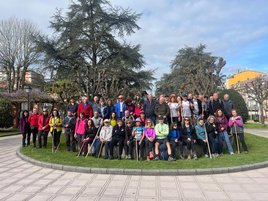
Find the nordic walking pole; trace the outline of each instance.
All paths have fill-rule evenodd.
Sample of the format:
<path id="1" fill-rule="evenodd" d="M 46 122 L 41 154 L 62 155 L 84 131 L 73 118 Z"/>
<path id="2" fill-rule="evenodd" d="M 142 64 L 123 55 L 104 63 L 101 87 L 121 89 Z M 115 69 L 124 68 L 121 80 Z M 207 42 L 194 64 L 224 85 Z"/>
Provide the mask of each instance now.
<path id="1" fill-rule="evenodd" d="M 103 142 L 101 142 L 101 144 L 98 155 L 98 159 L 99 159 L 102 151 L 103 146 Z"/>
<path id="2" fill-rule="evenodd" d="M 138 145 L 137 138 L 135 139 L 136 145 L 136 154 L 137 162 L 139 160 L 138 147 Z"/>
<path id="3" fill-rule="evenodd" d="M 52 136 L 52 153 L 54 153 L 54 128 L 51 134 Z"/>
<path id="4" fill-rule="evenodd" d="M 85 143 L 84 139 L 81 147 L 77 156 L 77 159 L 79 157 L 83 149 Z"/>
<path id="5" fill-rule="evenodd" d="M 101 125 L 100 125 L 97 132 L 95 137 L 89 149 L 88 148 L 88 153 L 87 151 L 86 157 L 88 157 L 89 153 L 91 150 L 97 138 L 97 137 L 99 134 L 101 127 Z"/>
<path id="6" fill-rule="evenodd" d="M 208 136 L 205 124 L 204 123 L 204 128 L 205 134 L 207 141 L 208 150 L 210 159 L 212 159 L 212 156 L 210 148 Z"/>
<path id="7" fill-rule="evenodd" d="M 236 138 L 237 148 L 238 154 L 240 154 L 240 148 L 238 136 L 236 123 L 234 121 L 234 126 Z"/>

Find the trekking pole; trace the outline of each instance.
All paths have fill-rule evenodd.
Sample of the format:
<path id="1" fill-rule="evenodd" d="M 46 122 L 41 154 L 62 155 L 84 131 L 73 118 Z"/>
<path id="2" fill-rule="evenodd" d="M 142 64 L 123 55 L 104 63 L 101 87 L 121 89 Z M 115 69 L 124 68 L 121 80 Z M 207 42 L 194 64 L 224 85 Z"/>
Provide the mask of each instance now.
<path id="1" fill-rule="evenodd" d="M 103 142 L 102 140 L 101 144 L 98 155 L 98 159 L 99 159 L 102 151 L 103 146 Z"/>
<path id="2" fill-rule="evenodd" d="M 135 139 L 136 145 L 136 154 L 137 162 L 139 160 L 138 147 L 138 145 L 137 138 Z"/>
<path id="3" fill-rule="evenodd" d="M 86 157 L 88 157 L 89 153 L 91 150 L 97 138 L 97 137 L 99 134 L 101 127 L 101 125 L 100 125 L 97 132 L 95 137 L 89 149 L 88 148 L 88 153 L 87 151 Z"/>
<path id="4" fill-rule="evenodd" d="M 56 148 L 55 153 L 59 150 L 60 142 L 60 140 Z"/>
<path id="5" fill-rule="evenodd" d="M 240 154 L 240 148 L 238 136 L 236 123 L 234 121 L 234 126 L 236 138 L 237 148 L 238 154 Z"/>
<path id="6" fill-rule="evenodd" d="M 208 136 L 205 124 L 204 123 L 204 127 L 205 135 L 207 139 L 207 143 L 209 155 L 210 159 L 212 159 L 212 156 L 210 148 Z"/>
<path id="7" fill-rule="evenodd" d="M 52 153 L 54 153 L 54 128 L 51 134 L 52 136 Z"/>
<path id="8" fill-rule="evenodd" d="M 85 142 L 84 139 L 81 147 L 77 156 L 77 158 L 80 156 L 84 146 Z"/>

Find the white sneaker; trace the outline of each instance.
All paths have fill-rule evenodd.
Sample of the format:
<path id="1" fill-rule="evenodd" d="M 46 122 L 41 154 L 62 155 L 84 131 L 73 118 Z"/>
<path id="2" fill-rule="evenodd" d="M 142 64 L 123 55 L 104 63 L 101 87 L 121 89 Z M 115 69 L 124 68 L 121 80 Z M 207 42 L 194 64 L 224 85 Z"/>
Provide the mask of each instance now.
<path id="1" fill-rule="evenodd" d="M 234 152 L 231 152 L 230 155 L 234 155 Z"/>
<path id="2" fill-rule="evenodd" d="M 205 154 L 205 158 L 208 158 L 209 157 L 208 154 Z"/>

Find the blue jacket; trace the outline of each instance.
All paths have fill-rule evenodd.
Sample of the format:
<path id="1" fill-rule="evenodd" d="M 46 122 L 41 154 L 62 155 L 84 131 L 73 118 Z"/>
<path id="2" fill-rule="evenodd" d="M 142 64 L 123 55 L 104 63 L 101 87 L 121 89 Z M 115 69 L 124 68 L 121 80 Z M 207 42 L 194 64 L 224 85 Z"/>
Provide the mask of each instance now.
<path id="1" fill-rule="evenodd" d="M 203 127 L 198 124 L 198 125 L 195 126 L 196 133 L 197 139 L 204 140 L 206 139 L 205 131 L 204 127 Z"/>
<path id="2" fill-rule="evenodd" d="M 123 114 L 123 116 L 121 117 L 120 116 L 120 102 L 118 101 L 115 105 L 115 111 L 117 115 L 118 118 L 123 118 L 122 117 L 124 116 L 124 113 L 126 109 L 126 105 L 127 104 L 123 103 L 122 108 L 123 112 L 122 110 Z"/>
<path id="3" fill-rule="evenodd" d="M 172 129 L 172 131 L 171 129 L 168 135 L 168 139 L 171 140 L 173 140 L 178 139 L 178 141 L 181 137 L 181 133 L 179 129 L 175 130 L 176 129 Z"/>

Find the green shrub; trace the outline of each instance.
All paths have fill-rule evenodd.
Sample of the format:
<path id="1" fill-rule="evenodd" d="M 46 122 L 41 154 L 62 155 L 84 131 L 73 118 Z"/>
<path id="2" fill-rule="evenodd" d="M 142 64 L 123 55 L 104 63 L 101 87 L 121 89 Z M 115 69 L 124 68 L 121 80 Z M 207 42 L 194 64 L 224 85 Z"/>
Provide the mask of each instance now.
<path id="1" fill-rule="evenodd" d="M 12 107 L 11 103 L 10 101 L 6 99 L 0 98 L 0 128 L 8 128 L 13 126 Z"/>
<path id="2" fill-rule="evenodd" d="M 248 110 L 245 102 L 243 98 L 236 90 L 232 89 L 226 89 L 224 90 L 219 93 L 220 100 L 221 98 L 223 101 L 223 97 L 225 94 L 229 94 L 231 100 L 232 100 L 236 110 L 237 110 L 238 115 L 242 116 L 244 122 L 246 122 L 249 118 Z"/>

